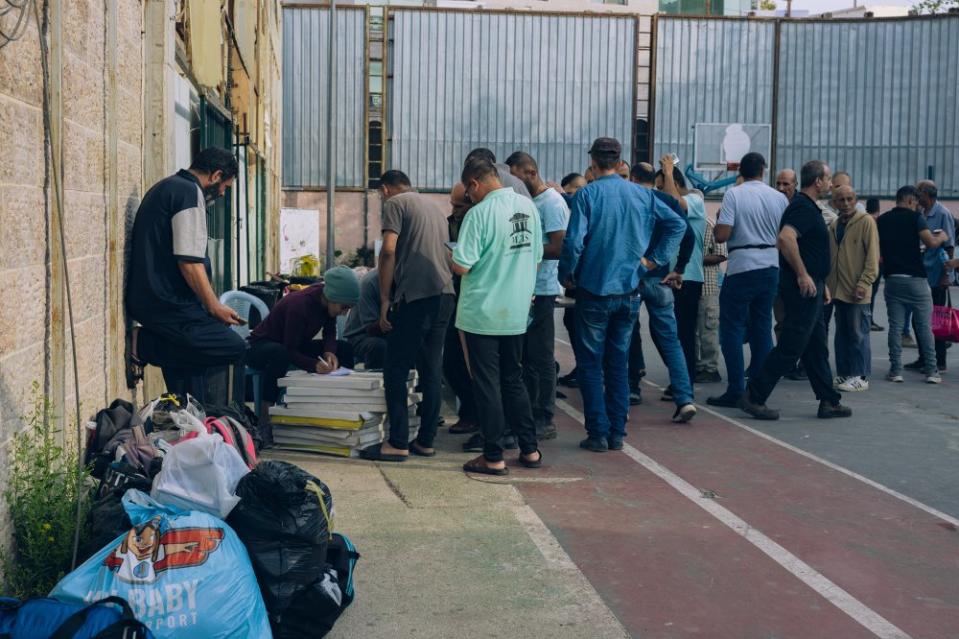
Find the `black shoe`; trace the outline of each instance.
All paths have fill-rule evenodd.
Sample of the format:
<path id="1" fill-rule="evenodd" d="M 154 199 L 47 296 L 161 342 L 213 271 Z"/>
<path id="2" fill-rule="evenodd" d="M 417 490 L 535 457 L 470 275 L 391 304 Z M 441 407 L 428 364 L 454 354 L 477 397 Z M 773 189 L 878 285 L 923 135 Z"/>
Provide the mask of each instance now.
<path id="1" fill-rule="evenodd" d="M 703 371 L 697 373 L 695 377 L 695 383 L 714 383 L 721 382 L 722 378 L 718 371 L 706 372 L 708 371 Z"/>
<path id="2" fill-rule="evenodd" d="M 833 404 L 830 402 L 824 400 L 820 402 L 817 414 L 817 417 L 821 419 L 838 418 L 850 417 L 852 414 L 852 409 L 839 403 Z"/>
<path id="3" fill-rule="evenodd" d="M 734 408 L 738 407 L 739 397 L 726 393 L 722 395 L 707 398 L 706 403 L 711 406 Z"/>
<path id="4" fill-rule="evenodd" d="M 613 451 L 619 451 L 623 449 L 623 439 L 618 437 L 607 437 L 607 444 L 608 450 Z"/>
<path id="5" fill-rule="evenodd" d="M 870 330 L 873 332 L 881 332 L 885 330 L 885 327 L 881 326 L 876 323 L 874 321 L 871 325 Z"/>
<path id="6" fill-rule="evenodd" d="M 556 389 L 555 396 L 558 399 L 566 399 L 567 395 L 561 391 L 557 390 Z"/>
<path id="7" fill-rule="evenodd" d="M 536 428 L 536 437 L 538 441 L 549 440 L 557 438 L 557 431 L 555 425 L 551 423 L 541 428 Z"/>
<path id="8" fill-rule="evenodd" d="M 923 362 L 921 358 L 911 363 L 906 364 L 902 367 L 909 370 L 922 370 L 923 366 Z"/>
<path id="9" fill-rule="evenodd" d="M 483 452 L 485 443 L 483 437 L 479 432 L 471 436 L 467 442 L 462 445 L 464 452 Z"/>
<path id="10" fill-rule="evenodd" d="M 798 364 L 796 366 L 784 375 L 785 378 L 794 381 L 806 381 L 808 378 L 802 365 Z"/>
<path id="11" fill-rule="evenodd" d="M 606 452 L 610 449 L 606 440 L 590 437 L 588 437 L 581 441 L 579 445 L 582 448 L 594 452 Z"/>
<path id="12" fill-rule="evenodd" d="M 505 435 L 502 439 L 502 447 L 506 450 L 513 450 L 518 449 L 517 439 L 515 435 Z"/>
<path id="13" fill-rule="evenodd" d="M 779 420 L 779 411 L 769 408 L 764 404 L 760 404 L 754 403 L 750 400 L 748 391 L 740 398 L 738 407 L 742 410 L 756 419 L 763 420 Z"/>
<path id="14" fill-rule="evenodd" d="M 570 388 L 579 388 L 576 372 L 574 371 L 570 373 L 557 379 L 557 383 L 562 386 Z"/>
<path id="15" fill-rule="evenodd" d="M 663 392 L 661 397 L 661 401 L 673 401 L 674 398 L 673 393 L 671 386 L 668 386 Z"/>
<path id="16" fill-rule="evenodd" d="M 634 406 L 642 404 L 642 398 L 641 394 L 637 391 L 630 391 L 629 396 L 629 405 Z"/>

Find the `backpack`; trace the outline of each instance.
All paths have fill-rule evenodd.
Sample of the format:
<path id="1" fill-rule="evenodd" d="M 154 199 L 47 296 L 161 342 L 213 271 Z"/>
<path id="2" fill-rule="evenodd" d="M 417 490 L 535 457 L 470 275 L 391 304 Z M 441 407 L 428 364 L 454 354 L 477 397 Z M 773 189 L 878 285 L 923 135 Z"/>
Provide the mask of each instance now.
<path id="1" fill-rule="evenodd" d="M 323 637 L 331 630 L 344 611 L 354 600 L 353 574 L 356 563 L 360 556 L 348 538 L 335 532 L 327 548 L 327 564 L 318 578 L 306 588 L 298 592 L 289 606 L 281 614 L 271 614 L 271 625 L 275 639 L 298 639 L 304 637 Z"/>
<path id="2" fill-rule="evenodd" d="M 137 620 L 126 600 L 116 596 L 104 598 L 90 605 L 65 603 L 51 598 L 30 599 L 22 602 L 12 599 L 0 599 L 0 639 L 154 639 L 154 636 L 144 624 Z M 108 603 L 120 607 L 119 611 Z"/>
<path id="3" fill-rule="evenodd" d="M 254 450 L 258 452 L 261 449 L 262 441 L 259 434 L 259 422 L 257 417 L 253 411 L 244 404 L 233 403 L 228 406 L 204 403 L 203 407 L 207 416 L 219 417 L 220 418 L 228 417 L 242 427 L 249 435 L 253 443 Z"/>
<path id="4" fill-rule="evenodd" d="M 235 420 L 228 416 L 219 418 L 215 417 L 208 417 L 204 420 L 204 424 L 209 434 L 220 435 L 224 442 L 235 448 L 249 469 L 256 468 L 257 458 L 253 439 L 245 428 Z M 189 432 L 174 443 L 177 443 L 198 437 L 198 432 Z"/>

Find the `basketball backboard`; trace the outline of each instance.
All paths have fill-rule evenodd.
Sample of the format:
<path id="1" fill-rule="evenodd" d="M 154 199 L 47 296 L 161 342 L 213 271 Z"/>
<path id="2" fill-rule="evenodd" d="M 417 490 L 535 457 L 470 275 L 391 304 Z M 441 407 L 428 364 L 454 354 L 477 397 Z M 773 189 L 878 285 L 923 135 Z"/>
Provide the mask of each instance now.
<path id="1" fill-rule="evenodd" d="M 694 127 L 694 170 L 699 171 L 718 171 L 737 170 L 739 162 L 745 154 L 754 151 L 762 154 L 769 162 L 771 149 L 771 124 L 721 123 L 696 123 Z"/>

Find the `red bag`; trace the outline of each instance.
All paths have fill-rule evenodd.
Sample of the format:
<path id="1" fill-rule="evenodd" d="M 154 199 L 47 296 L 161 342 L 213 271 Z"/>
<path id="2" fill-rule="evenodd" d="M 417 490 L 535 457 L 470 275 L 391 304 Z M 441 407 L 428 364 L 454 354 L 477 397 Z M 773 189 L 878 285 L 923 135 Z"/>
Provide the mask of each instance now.
<path id="1" fill-rule="evenodd" d="M 936 339 L 950 342 L 959 342 L 959 310 L 949 306 L 934 306 L 932 316 L 932 330 L 933 334 Z"/>

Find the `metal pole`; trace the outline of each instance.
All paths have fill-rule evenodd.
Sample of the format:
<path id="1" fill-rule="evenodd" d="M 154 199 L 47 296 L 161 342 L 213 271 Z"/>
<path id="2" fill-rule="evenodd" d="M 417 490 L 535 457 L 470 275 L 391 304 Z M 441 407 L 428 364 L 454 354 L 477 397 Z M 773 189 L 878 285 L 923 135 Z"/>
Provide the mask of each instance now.
<path id="1" fill-rule="evenodd" d="M 335 0 L 330 0 L 328 43 L 328 111 L 327 134 L 327 215 L 325 268 L 330 268 L 334 267 L 334 216 L 335 194 L 335 134 L 336 88 L 335 82 L 336 66 L 336 11 Z"/>

